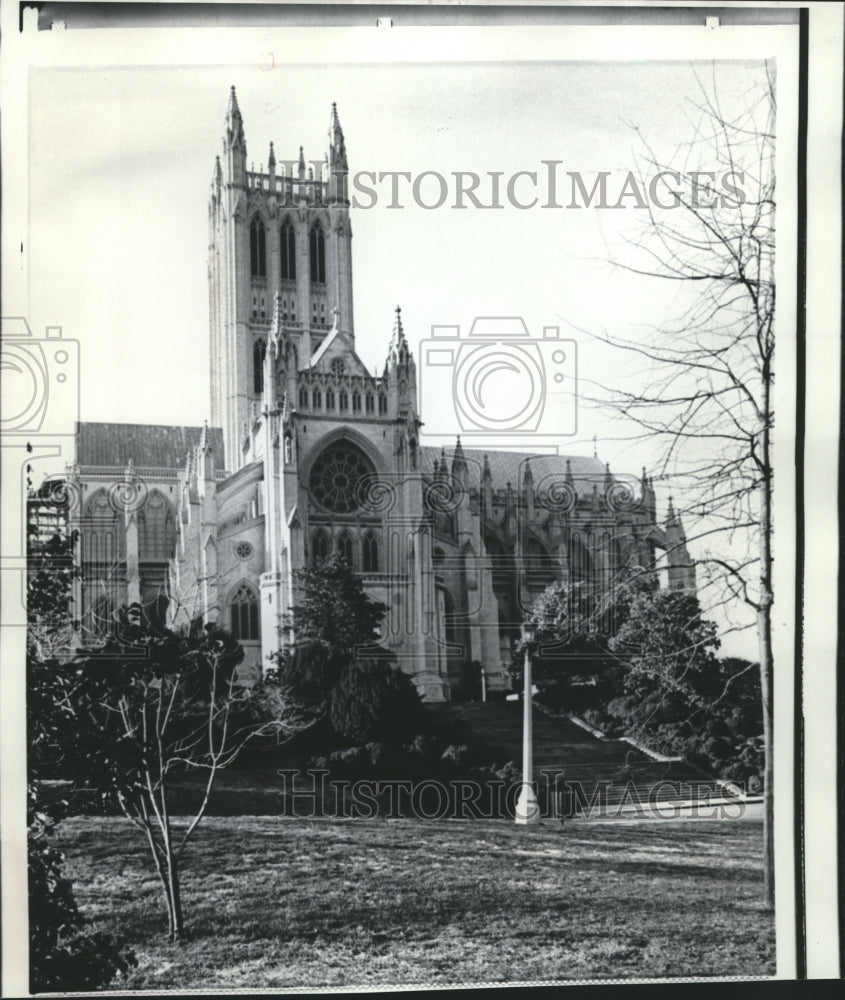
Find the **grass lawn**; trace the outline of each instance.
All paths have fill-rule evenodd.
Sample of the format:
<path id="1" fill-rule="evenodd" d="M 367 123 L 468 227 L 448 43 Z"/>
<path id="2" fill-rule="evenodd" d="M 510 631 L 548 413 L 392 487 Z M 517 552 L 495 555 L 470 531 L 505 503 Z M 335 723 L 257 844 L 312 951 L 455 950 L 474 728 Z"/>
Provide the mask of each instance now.
<path id="1" fill-rule="evenodd" d="M 560 829 L 548 826 L 525 829 L 504 821 L 310 820 L 263 817 L 210 817 L 199 828 L 185 861 L 182 886 L 189 940 L 179 947 L 161 940 L 166 925 L 161 892 L 143 841 L 124 819 L 75 817 L 61 823 L 56 833 L 80 906 L 98 928 L 127 936 L 141 963 L 128 981 L 113 988 L 237 988 L 590 979 L 609 977 L 746 976 L 775 974 L 773 919 L 762 909 L 761 827 L 757 821 L 667 822 L 654 821 L 570 822 Z"/>

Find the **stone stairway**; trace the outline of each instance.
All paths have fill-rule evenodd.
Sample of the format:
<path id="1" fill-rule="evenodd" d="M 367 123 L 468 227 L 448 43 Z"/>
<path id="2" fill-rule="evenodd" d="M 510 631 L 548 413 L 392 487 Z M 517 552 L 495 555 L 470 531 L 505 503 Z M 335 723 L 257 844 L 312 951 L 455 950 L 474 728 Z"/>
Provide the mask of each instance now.
<path id="1" fill-rule="evenodd" d="M 533 756 L 534 776 L 542 788 L 554 781 L 568 795 L 563 808 L 582 813 L 592 800 L 592 810 L 648 809 L 658 804 L 696 801 L 722 797 L 721 785 L 710 775 L 683 760 L 660 760 L 624 740 L 598 737 L 563 715 L 554 715 L 535 703 L 533 713 Z M 510 760 L 522 766 L 522 702 L 454 703 L 440 707 L 441 711 L 460 722 L 467 741 L 483 743 L 496 749 L 499 765 Z"/>

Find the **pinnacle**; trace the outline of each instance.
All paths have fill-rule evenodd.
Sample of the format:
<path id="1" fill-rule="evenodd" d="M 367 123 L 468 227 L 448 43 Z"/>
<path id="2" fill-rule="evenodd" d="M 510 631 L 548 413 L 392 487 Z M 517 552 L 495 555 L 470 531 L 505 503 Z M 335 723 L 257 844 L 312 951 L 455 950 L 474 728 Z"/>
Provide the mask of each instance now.
<path id="1" fill-rule="evenodd" d="M 277 291 L 275 295 L 273 315 L 271 325 L 271 338 L 278 338 L 283 327 L 282 310 L 282 303 L 281 292 Z"/>
<path id="2" fill-rule="evenodd" d="M 395 317 L 393 329 L 393 344 L 398 347 L 404 340 L 404 332 L 401 315 L 401 308 L 398 304 L 395 309 Z"/>

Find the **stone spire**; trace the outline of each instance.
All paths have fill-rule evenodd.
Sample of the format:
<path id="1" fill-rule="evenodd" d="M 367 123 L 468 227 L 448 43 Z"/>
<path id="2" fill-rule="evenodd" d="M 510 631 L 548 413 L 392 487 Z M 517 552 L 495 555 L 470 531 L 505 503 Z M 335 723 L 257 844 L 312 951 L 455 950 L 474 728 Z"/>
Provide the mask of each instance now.
<path id="1" fill-rule="evenodd" d="M 227 135 L 227 140 L 230 148 L 239 147 L 245 148 L 245 139 L 242 116 L 238 104 L 235 87 L 231 87 L 226 119 Z"/>
<path id="2" fill-rule="evenodd" d="M 452 468 L 452 476 L 453 482 L 466 486 L 466 482 L 468 467 L 460 439 L 458 434 L 453 455 Z"/>
<path id="3" fill-rule="evenodd" d="M 444 481 L 448 481 L 449 472 L 445 452 L 445 447 L 441 447 L 439 478 Z"/>
<path id="4" fill-rule="evenodd" d="M 410 354 L 410 350 L 404 332 L 401 314 L 401 308 L 398 304 L 395 310 L 395 317 L 390 345 L 388 355 L 388 364 L 400 365 L 407 364 Z"/>
<path id="5" fill-rule="evenodd" d="M 348 172 L 348 165 L 343 132 L 338 117 L 336 103 L 332 102 L 332 107 L 329 130 L 329 167 L 332 172 Z"/>
<path id="6" fill-rule="evenodd" d="M 274 151 L 274 145 L 272 141 L 270 143 L 268 161 L 268 168 L 274 171 L 275 170 L 276 162 Z"/>
<path id="7" fill-rule="evenodd" d="M 533 484 L 534 480 L 533 475 L 530 464 L 530 460 L 526 460 L 524 473 L 523 476 L 523 480 L 524 484 Z"/>
<path id="8" fill-rule="evenodd" d="M 304 153 L 303 146 L 299 146 L 298 176 L 300 180 L 304 180 L 306 172 Z"/>
<path id="9" fill-rule="evenodd" d="M 529 523 L 534 520 L 534 483 L 533 474 L 528 459 L 525 464 L 525 468 L 523 476 L 523 482 L 524 500 L 527 517 Z"/>
<path id="10" fill-rule="evenodd" d="M 669 590 L 696 593 L 696 574 L 695 565 L 686 546 L 686 539 L 680 516 L 676 514 L 671 496 L 670 496 L 665 526 L 665 532 L 668 584 Z"/>

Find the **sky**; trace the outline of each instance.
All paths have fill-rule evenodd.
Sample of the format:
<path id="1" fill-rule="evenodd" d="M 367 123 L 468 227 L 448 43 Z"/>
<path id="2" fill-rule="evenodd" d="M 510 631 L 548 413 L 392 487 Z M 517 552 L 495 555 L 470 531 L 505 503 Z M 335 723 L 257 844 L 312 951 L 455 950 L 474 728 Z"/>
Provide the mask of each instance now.
<path id="1" fill-rule="evenodd" d="M 612 382 L 638 374 L 608 358 L 589 333 L 628 335 L 684 311 L 686 288 L 617 271 L 608 261 L 627 253 L 625 238 L 635 238 L 643 217 L 629 198 L 621 209 L 542 208 L 549 193 L 543 161 L 557 160 L 557 202 L 568 204 L 572 188 L 565 172 L 579 172 L 590 189 L 597 171 L 608 171 L 611 200 L 644 153 L 644 139 L 660 160 L 671 160 L 679 143 L 693 133 L 700 78 L 708 78 L 714 67 L 699 62 L 609 62 L 276 65 L 269 66 L 34 68 L 29 91 L 29 316 L 35 332 L 55 323 L 80 344 L 80 417 L 92 421 L 199 424 L 209 415 L 207 204 L 215 154 L 221 151 L 229 87 L 235 85 L 244 122 L 248 165 L 265 166 L 271 139 L 278 159 L 323 158 L 332 101 L 337 103 L 352 172 L 434 171 L 448 179 L 449 198 L 433 211 L 417 206 L 403 182 L 399 208 L 391 208 L 389 181 L 376 184 L 378 203 L 352 209 L 354 313 L 357 351 L 371 370 L 383 367 L 397 303 L 417 362 L 432 325 L 458 325 L 465 336 L 475 316 L 520 316 L 536 338 L 545 326 L 559 326 L 563 337 L 575 337 L 578 377 Z M 615 471 L 634 474 L 654 460 L 647 444 L 626 444 L 617 424 L 581 405 L 576 430 L 561 440 L 560 450 L 583 456 L 596 451 Z M 490 173 L 502 174 L 501 210 L 455 209 L 455 170 L 480 175 L 479 199 L 491 201 Z M 740 100 L 762 71 L 760 62 L 719 63 L 719 90 L 727 106 Z M 538 172 L 538 191 L 523 177 L 514 197 L 527 202 L 538 192 L 540 204 L 524 211 L 508 204 L 503 185 L 518 171 Z M 440 402 L 423 385 L 422 416 Z M 437 194 L 431 180 L 419 189 L 426 202 Z"/>

